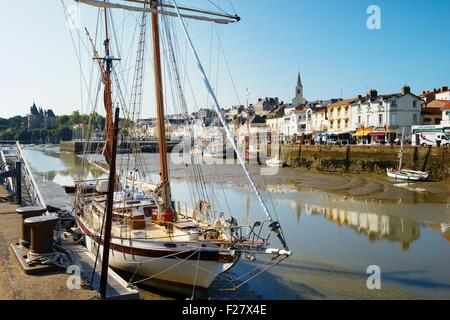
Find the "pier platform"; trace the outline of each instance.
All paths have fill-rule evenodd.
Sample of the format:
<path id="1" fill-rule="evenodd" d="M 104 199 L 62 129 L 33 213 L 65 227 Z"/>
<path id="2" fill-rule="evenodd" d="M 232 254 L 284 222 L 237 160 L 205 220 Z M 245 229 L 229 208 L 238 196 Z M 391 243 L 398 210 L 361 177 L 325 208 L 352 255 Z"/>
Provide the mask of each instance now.
<path id="1" fill-rule="evenodd" d="M 3 187 L 0 187 L 0 290 L 0 300 L 86 300 L 99 299 L 96 291 L 86 288 L 82 288 L 78 290 L 69 290 L 67 286 L 67 281 L 70 275 L 60 272 L 43 275 L 31 276 L 26 274 L 22 271 L 19 263 L 10 247 L 11 244 L 17 241 L 20 236 L 21 217 L 15 213 L 16 205 L 10 203 L 7 199 L 9 195 Z"/>
<path id="2" fill-rule="evenodd" d="M 22 269 L 11 247 L 19 239 L 22 219 L 15 211 L 18 206 L 10 202 L 10 194 L 4 187 L 0 185 L 0 300 L 95 300 L 100 298 L 97 292 L 100 276 L 100 265 L 97 266 L 97 270 L 93 285 L 89 284 L 91 278 L 95 257 L 80 245 L 62 245 L 72 257 L 74 265 L 80 266 L 82 284 L 80 288 L 70 289 L 71 278 L 72 274 L 67 274 L 65 270 L 61 269 L 57 271 L 34 275 L 28 275 Z M 126 282 L 110 268 L 108 274 L 108 284 L 107 299 L 141 299 L 140 290 L 133 288 L 128 288 Z"/>

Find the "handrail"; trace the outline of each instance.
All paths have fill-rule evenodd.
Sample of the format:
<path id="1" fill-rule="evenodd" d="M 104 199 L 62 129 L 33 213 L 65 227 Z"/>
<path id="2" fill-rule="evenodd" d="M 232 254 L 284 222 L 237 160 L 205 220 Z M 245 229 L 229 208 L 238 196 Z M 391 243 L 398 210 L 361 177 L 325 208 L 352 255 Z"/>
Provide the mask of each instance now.
<path id="1" fill-rule="evenodd" d="M 28 191 L 33 205 L 35 205 L 43 207 L 47 207 L 44 199 L 33 176 L 32 172 L 28 163 L 25 157 L 24 157 L 22 149 L 19 141 L 16 142 L 17 152 L 17 157 L 22 160 L 22 167 L 23 181 Z"/>
<path id="2" fill-rule="evenodd" d="M 7 161 L 4 153 L 3 150 L 0 150 L 1 157 L 2 163 L 3 164 L 4 162 L 6 170 L 10 170 L 11 169 L 9 165 L 8 166 Z M 14 186 L 13 182 L 12 177 L 8 177 L 7 180 L 8 181 L 7 188 L 9 192 L 14 192 Z"/>

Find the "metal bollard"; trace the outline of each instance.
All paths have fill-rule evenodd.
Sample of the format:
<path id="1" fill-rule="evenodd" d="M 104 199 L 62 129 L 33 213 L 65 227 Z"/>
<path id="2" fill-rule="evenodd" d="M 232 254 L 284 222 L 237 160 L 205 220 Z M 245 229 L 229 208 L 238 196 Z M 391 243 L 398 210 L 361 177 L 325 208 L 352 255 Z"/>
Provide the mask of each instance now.
<path id="1" fill-rule="evenodd" d="M 21 242 L 24 247 L 29 248 L 31 239 L 31 231 L 29 227 L 25 222 L 26 219 L 33 217 L 39 216 L 47 212 L 47 208 L 43 207 L 38 207 L 29 206 L 25 207 L 21 207 L 16 209 L 16 212 L 22 216 L 22 231 Z"/>
<path id="2" fill-rule="evenodd" d="M 31 229 L 31 253 L 36 254 L 48 254 L 54 252 L 53 245 L 53 231 L 59 219 L 58 217 L 54 216 L 47 215 L 45 216 L 32 217 L 25 220 L 25 224 L 29 225 Z"/>

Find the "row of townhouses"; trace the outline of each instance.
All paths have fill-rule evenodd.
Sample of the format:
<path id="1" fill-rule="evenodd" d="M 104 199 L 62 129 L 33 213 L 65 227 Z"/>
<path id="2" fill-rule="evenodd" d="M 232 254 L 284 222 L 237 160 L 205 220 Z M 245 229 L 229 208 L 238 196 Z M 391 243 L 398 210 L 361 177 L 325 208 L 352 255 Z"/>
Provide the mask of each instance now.
<path id="1" fill-rule="evenodd" d="M 375 89 L 370 90 L 367 94 L 345 99 L 339 98 L 314 101 L 307 101 L 303 95 L 303 84 L 299 73 L 295 89 L 295 96 L 290 103 L 286 103 L 277 98 L 260 98 L 254 105 L 246 106 L 234 106 L 224 112 L 224 116 L 228 119 L 230 126 L 238 136 L 270 131 L 274 135 L 285 141 L 299 140 L 320 142 L 329 139 L 337 139 L 346 140 L 350 143 L 390 143 L 400 136 L 405 129 L 405 137 L 411 134 L 413 126 L 420 125 L 441 126 L 450 130 L 450 91 L 448 87 L 444 87 L 423 92 L 419 95 L 414 94 L 409 86 L 405 85 L 398 93 L 381 94 Z M 202 109 L 189 116 L 190 126 L 195 135 L 204 137 L 214 127 L 221 127 L 214 111 L 210 109 Z M 186 130 L 179 116 L 168 116 L 166 130 L 178 137 L 185 135 Z M 148 128 L 147 134 L 154 135 L 154 123 L 151 121 L 144 124 Z"/>

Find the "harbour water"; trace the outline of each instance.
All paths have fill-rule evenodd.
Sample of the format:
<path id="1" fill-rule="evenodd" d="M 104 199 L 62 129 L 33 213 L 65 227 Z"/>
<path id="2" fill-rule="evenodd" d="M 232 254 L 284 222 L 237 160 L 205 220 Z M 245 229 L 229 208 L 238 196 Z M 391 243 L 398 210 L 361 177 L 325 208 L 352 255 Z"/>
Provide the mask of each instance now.
<path id="1" fill-rule="evenodd" d="M 276 299 L 306 299 L 409 298 L 450 298 L 450 206 L 447 200 L 432 201 L 433 197 L 419 197 L 424 201 L 397 203 L 350 198 L 334 193 L 313 189 L 289 188 L 282 185 L 266 185 L 264 194 L 271 209 L 275 212 L 282 224 L 291 250 L 295 253 L 293 257 L 272 268 L 266 273 L 236 290 L 224 290 L 242 282 L 246 273 L 255 267 L 264 268 L 266 261 L 249 262 L 242 260 L 233 270 L 234 277 L 242 279 L 231 283 L 228 276 L 218 279 L 208 293 L 214 299 L 230 298 L 251 299 L 261 298 Z M 47 147 L 36 146 L 25 148 L 24 152 L 39 183 L 69 185 L 73 183 L 73 178 L 82 173 L 94 178 L 105 174 L 95 167 L 83 168 L 79 156 L 60 153 L 57 146 Z M 214 189 L 216 209 L 236 217 L 242 221 L 250 223 L 264 218 L 252 192 L 238 183 L 221 184 L 219 179 L 207 182 L 208 188 Z M 188 182 L 180 176 L 172 181 L 172 193 L 175 200 L 190 202 Z M 367 268 L 372 265 L 380 266 L 382 290 L 368 290 L 367 285 Z M 146 293 L 148 298 L 161 298 L 150 290 Z M 59 200 L 70 204 L 70 196 Z"/>

